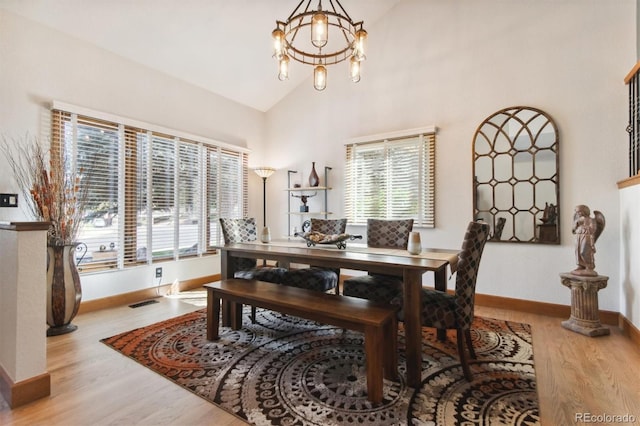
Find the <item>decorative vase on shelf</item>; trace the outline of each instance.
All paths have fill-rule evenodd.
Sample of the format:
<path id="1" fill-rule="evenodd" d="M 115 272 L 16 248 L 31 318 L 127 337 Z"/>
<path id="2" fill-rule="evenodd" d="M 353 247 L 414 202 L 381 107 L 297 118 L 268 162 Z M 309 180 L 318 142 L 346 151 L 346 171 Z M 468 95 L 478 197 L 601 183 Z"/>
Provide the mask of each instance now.
<path id="1" fill-rule="evenodd" d="M 312 187 L 317 187 L 319 184 L 319 177 L 316 171 L 315 166 L 315 162 L 312 162 L 312 168 L 311 172 L 309 176 L 309 186 Z"/>
<path id="2" fill-rule="evenodd" d="M 417 255 L 421 253 L 422 249 L 420 233 L 415 231 L 410 232 L 407 248 L 407 249 L 410 254 Z"/>
<path id="3" fill-rule="evenodd" d="M 47 331 L 47 336 L 52 336 L 64 334 L 74 331 L 78 328 L 71 323 L 78 311 L 80 305 L 82 294 L 80 279 L 76 263 L 75 252 L 80 243 L 73 244 L 47 245 L 47 269 L 46 273 L 47 283 L 47 323 L 49 327 Z M 86 244 L 84 248 L 86 254 Z"/>

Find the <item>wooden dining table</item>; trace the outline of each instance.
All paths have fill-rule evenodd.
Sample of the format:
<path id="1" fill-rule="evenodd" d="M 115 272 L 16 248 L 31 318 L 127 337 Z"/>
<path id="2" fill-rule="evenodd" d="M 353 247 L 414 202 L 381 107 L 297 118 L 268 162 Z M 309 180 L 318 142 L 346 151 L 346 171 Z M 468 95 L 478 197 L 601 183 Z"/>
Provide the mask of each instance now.
<path id="1" fill-rule="evenodd" d="M 407 250 L 389 249 L 381 249 L 349 244 L 346 249 L 339 249 L 335 246 L 323 245 L 308 247 L 298 241 L 290 240 L 267 243 L 254 242 L 246 243 L 234 243 L 216 247 L 221 252 L 221 273 L 222 279 L 234 278 L 234 258 L 243 258 L 262 259 L 277 262 L 280 267 L 289 268 L 291 264 L 313 265 L 318 267 L 337 268 L 366 271 L 370 273 L 401 275 L 403 279 L 403 296 L 405 316 L 404 320 L 406 355 L 406 376 L 407 384 L 412 387 L 419 387 L 421 382 L 422 356 L 421 311 L 420 294 L 422 286 L 422 275 L 426 272 L 434 272 L 434 287 L 442 291 L 446 290 L 448 274 L 455 272 L 459 250 L 425 248 L 420 255 L 410 255 Z M 222 324 L 226 326 L 242 324 L 241 312 L 223 308 Z"/>

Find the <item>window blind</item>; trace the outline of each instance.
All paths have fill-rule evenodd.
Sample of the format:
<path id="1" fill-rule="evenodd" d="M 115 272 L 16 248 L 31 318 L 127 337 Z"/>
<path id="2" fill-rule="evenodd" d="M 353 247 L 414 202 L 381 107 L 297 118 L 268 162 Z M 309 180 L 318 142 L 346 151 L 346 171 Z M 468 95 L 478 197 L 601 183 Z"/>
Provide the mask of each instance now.
<path id="1" fill-rule="evenodd" d="M 165 259 L 174 257 L 175 238 L 174 223 L 175 218 L 174 213 L 176 186 L 175 187 L 177 154 L 175 141 L 169 137 L 153 134 L 151 141 L 151 195 L 152 217 L 151 221 L 152 237 L 151 245 L 153 259 Z"/>
<path id="2" fill-rule="evenodd" d="M 247 197 L 248 189 L 248 153 L 241 149 L 236 151 L 225 145 L 218 146 L 191 138 L 153 130 L 118 122 L 53 108 L 51 151 L 53 158 L 64 155 L 67 173 L 88 173 L 90 177 L 86 210 L 77 241 L 87 244 L 87 253 L 78 266 L 82 272 L 107 268 L 119 268 L 169 259 L 177 259 L 213 251 L 222 238 L 217 226 L 219 217 L 245 217 L 248 213 Z"/>
<path id="3" fill-rule="evenodd" d="M 199 184 L 201 177 L 199 168 L 200 162 L 200 152 L 197 144 L 189 141 L 181 141 L 179 146 L 178 199 L 178 243 L 179 257 L 195 255 L 199 253 L 200 241 L 200 235 L 199 224 L 201 221 L 201 189 Z"/>
<path id="4" fill-rule="evenodd" d="M 398 219 L 413 218 L 416 226 L 435 227 L 435 132 L 415 134 L 385 139 L 354 143 L 346 145 L 345 202 L 345 213 L 351 224 L 366 224 L 367 218 L 390 219 Z"/>
<path id="5" fill-rule="evenodd" d="M 124 150 L 121 154 L 124 164 L 124 217 L 122 233 L 123 233 L 123 246 L 124 250 L 123 265 L 130 266 L 147 261 L 147 219 L 145 215 L 147 202 L 147 168 L 148 136 L 144 130 L 127 126 L 124 130 Z"/>

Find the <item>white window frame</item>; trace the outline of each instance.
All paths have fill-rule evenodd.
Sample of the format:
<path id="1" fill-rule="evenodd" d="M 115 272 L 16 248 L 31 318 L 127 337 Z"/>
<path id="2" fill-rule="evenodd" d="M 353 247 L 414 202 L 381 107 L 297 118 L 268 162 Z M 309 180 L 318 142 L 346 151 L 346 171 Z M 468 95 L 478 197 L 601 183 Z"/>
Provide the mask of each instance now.
<path id="1" fill-rule="evenodd" d="M 129 237 L 126 233 L 124 220 L 118 220 L 117 259 L 106 262 L 92 262 L 79 266 L 80 272 L 89 272 L 103 269 L 114 268 L 120 269 L 141 264 L 150 264 L 165 260 L 174 260 L 216 252 L 213 246 L 221 244 L 221 236 L 217 216 L 208 211 L 208 189 L 212 181 L 207 179 L 205 152 L 212 150 L 219 152 L 228 152 L 239 156 L 239 167 L 243 170 L 238 170 L 239 188 L 242 193 L 238 199 L 241 204 L 239 214 L 244 217 L 248 214 L 248 160 L 249 150 L 227 143 L 115 115 L 92 110 L 60 102 L 54 101 L 51 106 L 52 113 L 57 110 L 70 115 L 72 124 L 80 116 L 93 120 L 112 123 L 118 126 L 119 144 L 119 166 L 117 172 L 119 185 L 118 190 L 118 214 L 121 219 L 125 217 L 125 206 L 128 191 L 125 187 L 125 152 L 127 148 L 125 144 L 125 132 L 135 132 L 147 135 L 149 145 L 153 134 L 163 135 L 173 140 L 176 154 L 176 165 L 174 189 L 174 231 L 173 235 L 174 247 L 172 256 L 154 259 L 151 248 L 151 224 L 153 220 L 150 192 L 151 172 L 147 169 L 147 214 L 148 218 L 147 237 L 144 243 L 148 251 L 146 258 L 142 263 L 133 259 L 125 244 Z M 180 206 L 180 193 L 178 187 L 179 146 L 183 143 L 195 144 L 198 148 L 199 173 L 193 189 L 198 199 L 198 210 L 195 214 L 199 217 L 197 253 L 181 254 L 179 241 L 180 221 L 176 220 Z M 70 142 L 75 158 L 77 146 L 77 134 L 73 134 L 70 140 L 64 140 Z M 213 191 L 220 198 L 220 180 L 217 179 L 218 188 Z M 150 144 L 146 155 L 151 156 Z M 151 167 L 150 161 L 147 161 L 147 168 Z M 58 131 L 52 127 L 52 132 Z"/>
<path id="2" fill-rule="evenodd" d="M 361 167 L 362 163 L 357 163 L 359 154 L 366 150 L 379 150 L 383 153 L 386 183 L 393 184 L 390 178 L 393 174 L 389 168 L 388 161 L 391 152 L 390 148 L 397 147 L 403 144 L 409 146 L 413 145 L 419 152 L 419 165 L 416 178 L 420 184 L 418 188 L 409 188 L 418 201 L 417 211 L 409 215 L 393 216 L 393 209 L 389 208 L 392 199 L 393 187 L 388 188 L 384 208 L 379 210 L 386 212 L 379 215 L 375 219 L 406 219 L 413 218 L 415 227 L 435 228 L 435 153 L 437 128 L 433 126 L 359 137 L 348 140 L 345 145 L 346 151 L 345 178 L 345 215 L 352 225 L 365 225 L 368 218 L 365 212 L 361 211 L 359 206 L 363 204 L 363 193 L 370 193 L 371 189 L 361 179 L 362 174 L 356 172 L 356 167 Z M 359 190 L 364 184 L 365 190 Z"/>

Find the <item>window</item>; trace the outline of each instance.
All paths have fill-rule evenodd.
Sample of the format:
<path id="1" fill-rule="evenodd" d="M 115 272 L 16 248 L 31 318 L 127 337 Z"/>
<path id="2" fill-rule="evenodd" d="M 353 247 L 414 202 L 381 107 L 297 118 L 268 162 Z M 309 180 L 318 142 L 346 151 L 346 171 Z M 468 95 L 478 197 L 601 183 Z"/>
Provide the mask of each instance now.
<path id="1" fill-rule="evenodd" d="M 429 128 L 376 136 L 359 138 L 346 145 L 345 214 L 351 224 L 366 224 L 367 218 L 388 219 L 404 219 L 413 218 L 416 226 L 435 227 L 435 128 Z"/>
<path id="2" fill-rule="evenodd" d="M 242 149 L 169 131 L 138 123 L 129 123 L 124 119 L 94 112 L 84 113 L 71 112 L 55 105 L 52 114 L 52 152 L 65 156 L 70 168 L 69 173 L 82 173 L 88 175 L 90 184 L 86 206 L 86 213 L 80 228 L 78 241 L 87 245 L 87 252 L 78 265 L 81 271 L 109 268 L 119 268 L 163 260 L 172 260 L 212 252 L 221 239 L 218 218 L 223 217 L 245 217 L 248 212 L 247 200 L 248 154 Z"/>

